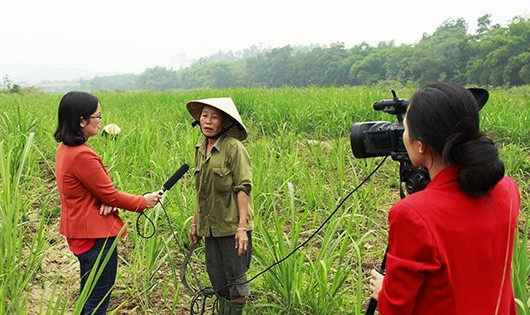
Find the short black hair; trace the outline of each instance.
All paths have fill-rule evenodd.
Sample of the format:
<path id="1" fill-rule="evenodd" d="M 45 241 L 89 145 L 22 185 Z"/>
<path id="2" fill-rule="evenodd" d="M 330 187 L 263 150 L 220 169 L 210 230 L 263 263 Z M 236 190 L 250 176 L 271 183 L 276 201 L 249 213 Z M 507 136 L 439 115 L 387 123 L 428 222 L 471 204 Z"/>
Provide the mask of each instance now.
<path id="1" fill-rule="evenodd" d="M 97 97 L 86 92 L 72 91 L 63 96 L 60 102 L 58 112 L 58 125 L 54 135 L 55 140 L 69 146 L 77 146 L 85 143 L 87 139 L 80 126 L 80 118 L 84 118 L 88 121 L 91 115 L 96 111 L 99 101 Z"/>

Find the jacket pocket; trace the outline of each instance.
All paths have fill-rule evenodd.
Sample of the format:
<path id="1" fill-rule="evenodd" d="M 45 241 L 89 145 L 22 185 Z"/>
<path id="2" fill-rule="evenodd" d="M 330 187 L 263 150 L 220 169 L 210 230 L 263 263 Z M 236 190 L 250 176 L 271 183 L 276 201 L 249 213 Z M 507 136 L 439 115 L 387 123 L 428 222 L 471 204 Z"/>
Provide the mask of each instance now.
<path id="1" fill-rule="evenodd" d="M 233 183 L 232 176 L 230 169 L 226 168 L 213 168 L 212 170 L 213 172 L 214 188 L 216 191 L 223 192 L 228 192 L 232 190 Z"/>

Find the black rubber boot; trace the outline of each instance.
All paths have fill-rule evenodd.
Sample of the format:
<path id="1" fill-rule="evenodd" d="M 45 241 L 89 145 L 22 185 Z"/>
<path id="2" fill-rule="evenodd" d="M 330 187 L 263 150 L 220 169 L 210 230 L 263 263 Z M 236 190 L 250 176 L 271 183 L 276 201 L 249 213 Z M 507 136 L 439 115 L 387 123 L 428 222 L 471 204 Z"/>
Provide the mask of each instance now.
<path id="1" fill-rule="evenodd" d="M 219 298 L 218 301 L 218 307 L 217 311 L 219 311 L 215 314 L 222 315 L 228 315 L 230 314 L 230 310 L 229 301 L 225 300 L 226 299 Z"/>
<path id="2" fill-rule="evenodd" d="M 225 307 L 227 308 L 228 312 L 224 314 L 229 315 L 239 315 L 243 314 L 243 310 L 245 303 L 240 303 L 229 301 L 224 302 L 226 303 Z"/>

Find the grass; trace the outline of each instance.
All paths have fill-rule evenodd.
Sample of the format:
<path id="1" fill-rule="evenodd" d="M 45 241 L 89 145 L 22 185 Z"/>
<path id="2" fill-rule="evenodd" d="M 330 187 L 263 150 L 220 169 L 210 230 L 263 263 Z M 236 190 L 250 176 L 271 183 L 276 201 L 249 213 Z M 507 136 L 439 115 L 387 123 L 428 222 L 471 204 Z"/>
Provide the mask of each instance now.
<path id="1" fill-rule="evenodd" d="M 523 234 L 518 233 L 516 234 L 515 247 L 514 251 L 512 276 L 514 280 L 514 290 L 517 306 L 517 311 L 519 315 L 530 315 L 530 294 L 528 288 L 528 280 L 530 277 L 530 259 L 528 253 L 529 249 L 528 236 L 529 224 L 527 220 L 525 227 L 523 225 Z"/>
<path id="2" fill-rule="evenodd" d="M 0 142 L 0 174 L 1 178 L 0 203 L 0 254 L 4 261 L 0 265 L 0 293 L 4 297 L 0 302 L 0 314 L 21 314 L 25 312 L 28 297 L 25 291 L 31 281 L 37 276 L 47 242 L 45 232 L 45 225 L 44 220 L 36 220 L 32 213 L 31 206 L 36 197 L 35 193 L 24 193 L 22 182 L 25 177 L 31 178 L 27 171 L 26 163 L 30 158 L 30 149 L 32 145 L 34 134 L 30 133 L 22 146 L 9 149 L 4 142 Z"/>
<path id="3" fill-rule="evenodd" d="M 252 296 L 246 314 L 362 314 L 369 300 L 367 281 L 369 270 L 379 264 L 385 249 L 388 208 L 399 199 L 398 164 L 388 159 L 374 176 L 348 199 L 323 228 L 305 245 L 287 259 L 260 275 L 262 271 L 285 257 L 312 235 L 343 199 L 381 162 L 382 158 L 354 159 L 349 142 L 350 129 L 354 122 L 378 120 L 396 122 L 395 117 L 371 110 L 373 102 L 390 96 L 390 89 L 377 87 L 327 88 L 312 87 L 305 89 L 241 89 L 154 93 L 150 92 L 133 93 L 113 92 L 98 93 L 105 123 L 117 123 L 123 131 L 115 140 L 95 136 L 88 142 L 102 157 L 116 186 L 121 190 L 136 194 L 157 190 L 185 162 L 191 166 L 190 170 L 163 198 L 164 209 L 157 207 L 146 213 L 154 223 L 156 230 L 143 218 L 139 219 L 142 234 L 155 233 L 150 239 L 142 238 L 136 230 L 137 213 L 121 211 L 128 228 L 128 237 L 120 242 L 118 278 L 109 309 L 111 314 L 188 314 L 192 293 L 182 287 L 178 274 L 188 242 L 187 234 L 195 202 L 193 175 L 194 147 L 200 137 L 199 130 L 191 127 L 191 117 L 185 109 L 186 102 L 193 99 L 222 96 L 232 96 L 250 133 L 245 143 L 253 162 L 253 191 L 256 227 L 253 238 L 255 252 L 250 271 Z M 0 268 L 0 290 L 6 298 L 0 301 L 0 314 L 71 314 L 79 310 L 78 273 L 76 259 L 68 250 L 63 237 L 58 234 L 59 202 L 54 180 L 54 156 L 57 145 L 52 137 L 56 122 L 57 108 L 61 94 L 0 95 L 1 214 L 2 234 L 0 238 L 5 261 Z M 528 204 L 530 199 L 528 186 L 530 169 L 528 123 L 530 112 L 529 87 L 492 90 L 490 100 L 481 113 L 482 125 L 499 144 L 507 173 L 520 184 L 522 206 L 513 263 L 514 286 L 520 314 L 529 314 Z M 191 264 L 204 285 L 208 283 L 203 264 L 204 256 L 200 246 Z M 401 98 L 410 97 L 413 88 L 395 88 Z"/>

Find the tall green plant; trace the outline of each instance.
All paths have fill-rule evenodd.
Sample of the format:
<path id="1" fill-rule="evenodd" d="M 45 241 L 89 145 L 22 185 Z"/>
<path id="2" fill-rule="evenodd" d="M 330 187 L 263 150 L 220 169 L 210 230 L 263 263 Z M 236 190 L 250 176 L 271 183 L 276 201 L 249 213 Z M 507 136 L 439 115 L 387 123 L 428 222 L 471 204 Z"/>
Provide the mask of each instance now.
<path id="1" fill-rule="evenodd" d="M 158 93 L 148 92 L 98 92 L 106 123 L 117 123 L 123 130 L 116 140 L 99 136 L 90 138 L 89 145 L 101 155 L 117 188 L 135 194 L 156 190 L 183 163 L 190 163 L 191 169 L 167 195 L 171 223 L 180 241 L 174 242 L 165 220 L 157 220 L 158 245 L 139 238 L 134 229 L 136 215 L 125 211 L 121 213 L 129 229 L 129 235 L 122 248 L 116 288 L 109 313 L 134 312 L 141 314 L 162 313 L 189 308 L 190 297 L 169 280 L 181 264 L 182 256 L 176 253 L 185 245 L 196 196 L 193 185 L 193 153 L 202 133 L 190 125 L 191 119 L 185 105 L 188 100 L 222 96 L 232 96 L 249 131 L 249 138 L 245 143 L 253 163 L 253 191 L 256 229 L 253 234 L 254 255 L 249 275 L 282 258 L 309 235 L 329 214 L 339 198 L 349 191 L 373 169 L 380 159 L 355 159 L 350 151 L 349 135 L 352 124 L 361 121 L 394 120 L 388 114 L 372 110 L 371 103 L 387 97 L 394 84 L 385 86 L 325 88 L 313 87 L 309 88 L 200 90 Z M 249 314 L 316 314 L 318 306 L 302 301 L 314 293 L 314 302 L 335 303 L 339 313 L 360 313 L 368 294 L 368 286 L 363 279 L 373 266 L 379 265 L 386 244 L 387 210 L 399 197 L 399 166 L 389 160 L 372 179 L 354 194 L 337 215 L 343 222 L 332 221 L 309 243 L 287 260 L 251 283 L 252 294 L 245 312 Z M 33 147 L 25 162 L 18 202 L 21 210 L 19 227 L 35 227 L 34 218 L 44 218 L 44 228 L 56 229 L 59 210 L 53 175 L 54 156 L 57 145 L 53 137 L 60 94 L 0 95 L 0 140 L 4 141 L 4 155 L 11 153 L 9 176 L 17 175 L 28 132 L 35 131 Z M 521 221 L 527 221 L 530 196 L 528 181 L 529 160 L 527 123 L 530 116 L 529 86 L 513 89 L 490 89 L 490 100 L 481 113 L 481 126 L 492 133 L 501 150 L 507 173 L 518 182 L 521 192 Z M 32 291 L 37 287 L 50 288 L 42 295 L 42 311 L 49 315 L 70 313 L 79 293 L 77 287 L 64 285 L 63 279 L 78 279 L 76 272 L 44 270 L 31 280 Z M 327 297 L 321 293 L 326 284 L 333 292 L 348 271 L 347 278 L 336 295 Z M 528 283 L 523 274 L 514 278 L 514 287 L 520 284 L 521 292 L 528 294 Z M 162 253 L 160 262 L 147 266 L 146 256 L 152 252 Z M 411 87 L 397 87 L 398 95 L 407 98 L 413 93 Z M 514 265 L 519 253 L 528 254 L 523 245 L 514 252 Z M 53 209 L 53 215 L 39 216 L 35 211 Z M 353 264 L 353 268 L 342 271 L 339 261 Z M 349 240 L 348 250 L 341 259 L 344 238 Z M 150 283 L 153 287 L 147 296 L 139 293 Z M 148 298 L 149 302 L 140 307 L 138 299 Z M 207 273 L 202 269 L 199 275 L 207 283 Z M 51 242 L 45 245 L 47 253 L 55 247 Z M 203 262 L 203 255 L 199 246 L 197 259 Z M 516 292 L 523 304 L 529 299 Z M 289 193 L 288 182 L 292 183 L 293 195 Z M 6 305 L 11 300 L 3 299 L 0 304 Z M 18 286 L 18 281 L 3 286 Z M 9 314 L 19 314 L 11 307 Z M 370 237 L 363 235 L 376 230 Z M 44 295 L 52 292 L 52 299 Z M 328 252 L 330 246 L 337 250 Z M 292 298 L 291 307 L 287 298 Z"/>
<path id="2" fill-rule="evenodd" d="M 128 261 L 124 259 L 123 263 L 127 266 L 128 273 L 120 273 L 125 280 L 125 289 L 138 305 L 140 310 L 144 313 L 149 313 L 149 310 L 155 308 L 161 311 L 165 310 L 174 311 L 179 299 L 178 275 L 177 271 L 172 260 L 170 248 L 174 246 L 171 242 L 175 241 L 170 232 L 166 235 L 158 232 L 162 221 L 160 216 L 162 208 L 159 206 L 153 209 L 149 209 L 144 215 L 149 217 L 140 224 L 138 233 L 141 233 L 145 238 L 139 237 L 135 237 L 134 242 L 134 250 Z M 164 270 L 169 270 L 172 274 L 164 274 Z"/>
<path id="3" fill-rule="evenodd" d="M 306 302 L 303 298 L 303 292 L 305 289 L 304 276 L 303 278 L 305 255 L 300 251 L 292 253 L 289 259 L 276 265 L 262 276 L 265 278 L 265 290 L 274 296 L 273 301 L 269 300 L 257 304 L 256 307 L 262 308 L 271 314 L 303 314 L 303 310 Z M 309 215 L 308 211 L 300 215 L 294 205 L 294 189 L 291 183 L 287 183 L 288 203 L 288 207 L 290 215 L 288 219 L 280 217 L 277 211 L 273 210 L 272 233 L 264 228 L 257 228 L 263 244 L 261 248 L 256 248 L 256 259 L 260 265 L 266 267 L 283 259 L 293 251 L 298 245 L 299 239 L 303 230 L 302 227 Z"/>
<path id="4" fill-rule="evenodd" d="M 528 249 L 528 237 L 529 225 L 527 221 L 524 227 L 524 231 L 522 234 L 516 233 L 515 242 L 514 253 L 512 265 L 512 269 L 514 292 L 517 305 L 517 310 L 519 315 L 530 315 L 530 294 L 528 290 L 529 289 L 530 269 L 530 259 Z"/>
<path id="5" fill-rule="evenodd" d="M 24 144 L 22 154 L 18 155 L 11 149 L 6 150 L 4 142 L 0 142 L 0 172 L 1 178 L 0 201 L 0 255 L 3 261 L 0 265 L 0 293 L 4 298 L 0 299 L 0 314 L 25 314 L 28 297 L 27 293 L 28 284 L 37 273 L 44 254 L 45 244 L 45 227 L 43 219 L 37 226 L 35 232 L 29 235 L 27 214 L 31 206 L 32 199 L 28 199 L 22 182 L 25 176 L 25 165 L 31 150 L 34 134 L 30 133 Z"/>
<path id="6" fill-rule="evenodd" d="M 360 250 L 351 250 L 360 248 L 359 244 L 363 244 L 370 233 L 365 234 L 361 239 L 355 239 L 349 236 L 349 228 L 344 227 L 343 222 L 348 222 L 349 213 L 332 219 L 327 226 L 321 241 L 320 250 L 314 260 L 310 258 L 309 263 L 311 267 L 308 279 L 307 291 L 305 297 L 308 301 L 310 312 L 314 314 L 337 314 L 342 312 L 349 299 L 348 292 L 344 287 L 347 281 L 351 279 L 354 274 L 359 275 L 353 285 L 360 293 L 363 285 L 362 268 Z"/>

